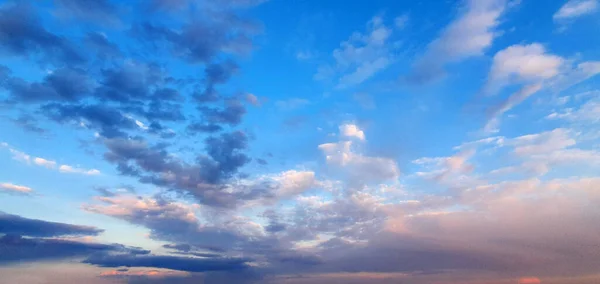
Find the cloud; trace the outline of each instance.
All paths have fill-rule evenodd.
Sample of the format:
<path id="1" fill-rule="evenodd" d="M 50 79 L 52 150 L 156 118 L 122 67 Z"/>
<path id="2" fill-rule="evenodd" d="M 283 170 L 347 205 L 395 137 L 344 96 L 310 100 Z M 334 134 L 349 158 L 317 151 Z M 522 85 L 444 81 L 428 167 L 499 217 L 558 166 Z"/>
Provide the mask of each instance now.
<path id="1" fill-rule="evenodd" d="M 534 43 L 527 45 L 516 45 L 510 46 L 498 52 L 494 55 L 493 62 L 488 77 L 487 88 L 489 92 L 493 94 L 495 90 L 499 89 L 508 84 L 515 83 L 526 83 L 537 82 L 557 76 L 564 61 L 561 57 L 551 54 L 547 54 L 545 48 L 540 44 Z"/>
<path id="2" fill-rule="evenodd" d="M 223 129 L 220 125 L 216 124 L 212 124 L 201 122 L 196 122 L 189 124 L 186 129 L 187 133 L 192 134 L 190 135 L 195 135 L 199 133 L 213 133 L 218 132 L 223 130 Z"/>
<path id="3" fill-rule="evenodd" d="M 70 236 L 94 236 L 100 234 L 103 230 L 93 227 L 67 224 L 26 218 L 15 215 L 0 212 L 0 233 L 8 235 L 21 235 L 33 237 L 47 237 Z"/>
<path id="4" fill-rule="evenodd" d="M 340 47 L 334 50 L 332 54 L 335 63 L 331 65 L 321 65 L 314 77 L 317 80 L 331 79 L 331 77 L 337 77 L 336 88 L 343 89 L 357 85 L 367 80 L 391 64 L 393 60 L 391 52 L 388 46 L 388 41 L 392 33 L 392 29 L 386 26 L 381 17 L 375 16 L 367 24 L 367 29 L 366 33 L 355 32 L 348 40 L 340 43 Z"/>
<path id="5" fill-rule="evenodd" d="M 440 36 L 429 44 L 424 54 L 414 64 L 412 73 L 408 79 L 413 82 L 420 83 L 426 83 L 436 79 L 444 74 L 444 66 L 450 63 L 459 61 L 471 57 L 483 55 L 486 49 L 492 45 L 493 41 L 500 33 L 496 30 L 499 23 L 499 19 L 506 10 L 506 0 L 470 0 L 467 1 L 464 13 L 446 27 Z"/>
<path id="6" fill-rule="evenodd" d="M 245 100 L 249 103 L 254 106 L 260 106 L 261 104 L 261 102 L 257 96 L 253 94 L 249 93 L 247 94 L 246 95 Z"/>
<path id="7" fill-rule="evenodd" d="M 13 155 L 13 159 L 23 163 L 30 164 L 32 163 L 38 166 L 53 170 L 57 170 L 62 173 L 72 173 L 88 175 L 99 175 L 100 171 L 96 169 L 89 169 L 89 170 L 76 167 L 64 164 L 57 167 L 58 163 L 56 161 L 43 158 L 39 157 L 35 157 L 28 154 L 15 149 L 5 143 L 0 146 L 8 149 L 11 154 Z"/>
<path id="8" fill-rule="evenodd" d="M 349 138 L 356 138 L 363 141 L 365 140 L 365 136 L 363 131 L 357 126 L 353 124 L 344 124 L 339 127 L 340 134 L 344 137 Z"/>
<path id="9" fill-rule="evenodd" d="M 243 244 L 250 241 L 251 236 L 257 237 L 261 235 L 248 220 L 224 215 L 221 222 L 202 224 L 194 211 L 199 207 L 188 204 L 167 199 L 159 196 L 151 197 L 139 197 L 131 195 L 119 195 L 112 197 L 97 197 L 98 204 L 88 204 L 83 207 L 86 211 L 105 215 L 124 220 L 133 224 L 144 226 L 150 230 L 152 239 L 190 245 L 185 249 L 181 245 L 172 247 L 187 252 L 202 252 L 198 249 L 209 248 L 216 248 L 220 251 L 233 249 L 232 244 Z"/>
<path id="10" fill-rule="evenodd" d="M 122 131 L 127 130 L 139 129 L 134 119 L 127 117 L 119 110 L 105 105 L 73 105 L 47 104 L 42 107 L 42 111 L 46 116 L 54 121 L 65 124 L 70 123 L 74 123 L 78 124 L 82 123 L 86 126 L 100 130 L 100 135 L 110 138 L 127 135 Z"/>
<path id="11" fill-rule="evenodd" d="M 499 124 L 500 116 L 506 112 L 522 102 L 532 95 L 536 93 L 542 89 L 542 85 L 538 82 L 537 84 L 527 85 L 508 97 L 507 99 L 498 104 L 493 106 L 490 110 L 488 116 L 490 117 L 483 130 L 489 133 L 500 131 L 498 130 Z"/>
<path id="12" fill-rule="evenodd" d="M 598 0 L 570 0 L 566 3 L 552 16 L 555 21 L 566 20 L 576 18 L 585 15 L 593 13 L 597 10 L 598 6 Z"/>
<path id="13" fill-rule="evenodd" d="M 30 83 L 20 78 L 12 77 L 7 77 L 6 81 L 0 86 L 8 90 L 11 95 L 10 101 L 24 103 L 32 103 L 52 101 L 61 101 L 70 102 L 79 100 L 86 96 L 91 95 L 93 87 L 92 79 L 88 77 L 85 70 L 77 68 L 66 67 L 55 70 L 44 77 L 44 81 Z"/>
<path id="14" fill-rule="evenodd" d="M 290 170 L 273 177 L 272 178 L 275 183 L 278 184 L 278 188 L 276 192 L 276 195 L 283 197 L 295 196 L 302 193 L 308 189 L 316 185 L 315 173 L 311 171 L 300 171 Z"/>
<path id="15" fill-rule="evenodd" d="M 287 111 L 297 109 L 306 106 L 310 104 L 310 101 L 306 99 L 300 98 L 289 98 L 291 99 L 277 101 L 275 104 L 279 109 Z"/>
<path id="16" fill-rule="evenodd" d="M 34 9 L 26 3 L 22 2 L 15 3 L 10 3 L 0 6 L 0 52 L 25 58 L 34 57 L 46 63 L 50 63 L 60 66 L 67 65 L 72 66 L 85 62 L 85 58 L 81 55 L 70 41 L 63 37 L 54 34 L 45 29 L 34 13 Z"/>
<path id="17" fill-rule="evenodd" d="M 555 111 L 546 116 L 547 119 L 558 120 L 566 120 L 571 122 L 586 123 L 592 123 L 596 122 L 600 120 L 600 102 L 597 98 L 593 98 L 586 101 L 577 107 L 571 108 L 567 108 L 561 111 Z"/>
<path id="18" fill-rule="evenodd" d="M 131 270 L 126 268 L 124 269 L 120 269 L 104 271 L 100 274 L 101 277 L 120 278 L 161 278 L 161 279 L 174 277 L 185 278 L 190 276 L 190 273 L 178 271 L 171 270 L 155 269 L 141 269 Z"/>
<path id="19" fill-rule="evenodd" d="M 15 235 L 7 235 L 0 237 L 0 264 L 20 262 L 19 263 L 36 261 L 61 259 L 88 255 L 100 252 L 114 250 L 116 247 L 109 245 L 87 243 L 54 239 L 30 238 L 26 238 Z"/>
<path id="20" fill-rule="evenodd" d="M 65 165 L 61 165 L 58 169 L 60 172 L 65 173 L 72 173 L 88 175 L 99 175 L 100 173 L 100 171 L 95 169 L 85 170 L 87 169 L 76 168 L 71 166 Z"/>
<path id="21" fill-rule="evenodd" d="M 41 134 L 47 133 L 47 130 L 38 126 L 36 118 L 30 115 L 25 114 L 21 114 L 18 118 L 13 120 L 14 123 L 25 130 L 31 132 Z"/>
<path id="22" fill-rule="evenodd" d="M 56 0 L 55 3 L 57 7 L 57 15 L 64 17 L 71 17 L 79 19 L 77 20 L 89 21 L 104 25 L 113 26 L 119 23 L 117 12 L 117 7 L 109 0 L 86 1 L 70 0 Z"/>
<path id="23" fill-rule="evenodd" d="M 253 47 L 249 36 L 256 33 L 257 27 L 250 23 L 238 18 L 236 19 L 225 15 L 219 18 L 218 15 L 212 18 L 213 22 L 194 21 L 186 24 L 179 30 L 175 30 L 162 26 L 146 23 L 141 24 L 133 28 L 133 32 L 139 39 L 153 43 L 165 42 L 169 44 L 173 55 L 193 64 L 210 62 L 221 52 L 237 54 L 246 52 Z"/>
<path id="24" fill-rule="evenodd" d="M 218 84 L 222 84 L 228 81 L 234 73 L 235 73 L 239 70 L 239 66 L 235 63 L 230 60 L 219 64 L 214 63 L 206 66 L 204 71 L 205 75 L 204 80 L 205 80 L 204 89 L 203 91 L 198 91 L 194 96 L 197 101 L 202 102 L 209 102 L 218 100 L 221 97 L 215 88 Z"/>
<path id="25" fill-rule="evenodd" d="M 154 184 L 171 188 L 180 192 L 194 196 L 201 202 L 215 205 L 223 202 L 218 200 L 222 190 L 218 185 L 236 173 L 238 169 L 250 161 L 246 155 L 240 152 L 247 147 L 247 138 L 244 132 L 223 133 L 219 136 L 205 138 L 207 155 L 197 156 L 195 164 L 191 164 L 170 155 L 166 150 L 159 147 L 150 147 L 145 140 L 125 139 L 121 138 L 115 139 L 107 139 L 103 142 L 109 151 L 104 155 L 106 160 L 116 165 L 121 174 L 138 177 L 141 182 Z"/>
<path id="26" fill-rule="evenodd" d="M 84 263 L 106 267 L 150 267 L 161 268 L 193 272 L 222 271 L 241 270 L 247 267 L 245 263 L 249 260 L 244 259 L 222 258 L 198 258 L 171 256 L 149 255 L 113 254 L 95 254 L 84 260 Z"/>
<path id="27" fill-rule="evenodd" d="M 367 156 L 357 152 L 353 148 L 353 141 L 342 140 L 338 142 L 320 144 L 318 148 L 325 156 L 327 164 L 337 167 L 348 175 L 347 177 L 354 182 L 376 182 L 386 180 L 393 180 L 399 177 L 400 172 L 395 161 L 391 159 L 382 157 L 375 157 Z M 342 138 L 355 137 L 362 141 L 365 139 L 363 131 L 354 125 L 342 125 L 340 128 L 340 135 Z"/>
<path id="28" fill-rule="evenodd" d="M 28 194 L 32 192 L 34 190 L 30 188 L 30 187 L 8 183 L 0 183 L 0 191 L 11 193 Z"/>
<path id="29" fill-rule="evenodd" d="M 523 277 L 518 279 L 518 284 L 540 284 L 542 283 L 540 279 L 536 277 Z"/>
<path id="30" fill-rule="evenodd" d="M 77 241 L 75 237 L 83 237 L 96 236 L 104 232 L 104 230 L 89 226 L 76 225 L 25 218 L 20 216 L 0 212 L 0 264 L 6 264 L 53 260 L 77 257 L 83 257 L 92 255 L 98 253 L 105 253 L 109 252 L 120 253 L 125 253 L 131 255 L 146 254 L 150 252 L 134 247 L 128 247 L 118 244 L 107 245 L 83 241 Z"/>
<path id="31" fill-rule="evenodd" d="M 54 161 L 44 159 L 39 157 L 35 157 L 33 160 L 33 164 L 34 163 L 37 165 L 42 166 L 47 168 L 52 169 L 56 167 L 56 162 Z"/>
<path id="32" fill-rule="evenodd" d="M 114 43 L 109 40 L 106 35 L 98 32 L 89 32 L 86 36 L 84 43 L 88 46 L 93 50 L 94 50 L 97 55 L 100 59 L 108 59 L 122 56 L 122 52 L 118 46 Z"/>
<path id="33" fill-rule="evenodd" d="M 227 124 L 233 126 L 237 125 L 241 122 L 243 117 L 247 113 L 245 108 L 240 101 L 236 100 L 228 100 L 223 108 L 203 107 L 198 108 L 202 115 L 204 119 L 210 123 L 217 124 Z"/>
<path id="34" fill-rule="evenodd" d="M 520 89 L 505 99 L 493 105 L 489 110 L 487 123 L 484 129 L 488 132 L 496 132 L 502 115 L 534 94 L 546 89 L 559 92 L 594 76 L 600 72 L 600 63 L 592 61 L 578 63 L 574 66 L 564 58 L 548 53 L 542 45 L 537 43 L 526 45 L 516 45 L 510 46 L 496 53 L 488 77 L 486 84 L 483 89 L 483 94 L 494 95 L 507 86 L 515 84 L 522 85 Z"/>
<path id="35" fill-rule="evenodd" d="M 568 129 L 558 128 L 553 130 L 534 134 L 525 135 L 505 140 L 505 145 L 509 147 L 513 147 L 512 151 L 517 157 L 521 158 L 521 163 L 514 166 L 510 166 L 497 169 L 491 172 L 498 174 L 503 174 L 518 173 L 533 177 L 542 176 L 548 173 L 552 168 L 565 165 L 573 166 L 579 164 L 585 164 L 590 167 L 594 167 L 600 164 L 600 153 L 592 149 L 583 149 L 574 147 L 577 143 L 577 133 Z"/>

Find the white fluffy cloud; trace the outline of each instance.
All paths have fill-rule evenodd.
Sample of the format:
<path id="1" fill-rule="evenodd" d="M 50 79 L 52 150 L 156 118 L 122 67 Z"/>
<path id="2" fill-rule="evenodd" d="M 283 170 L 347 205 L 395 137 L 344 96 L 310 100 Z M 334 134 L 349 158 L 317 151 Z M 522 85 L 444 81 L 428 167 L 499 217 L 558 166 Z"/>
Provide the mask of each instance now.
<path id="1" fill-rule="evenodd" d="M 537 82 L 554 77 L 559 74 L 560 68 L 564 61 L 561 57 L 547 53 L 544 47 L 539 42 L 527 45 L 514 45 L 507 48 L 496 53 L 493 59 L 493 63 L 488 78 L 488 88 L 499 89 L 508 84 L 515 83 L 526 83 Z"/>
<path id="2" fill-rule="evenodd" d="M 327 163 L 344 171 L 353 182 L 382 182 L 386 180 L 393 180 L 398 178 L 400 174 L 397 164 L 394 160 L 388 158 L 368 156 L 360 153 L 355 150 L 353 146 L 353 141 L 347 140 L 330 143 L 325 143 L 318 146 L 325 156 Z M 364 132 L 354 125 L 343 125 L 339 127 L 341 138 L 357 138 L 361 141 L 365 140 Z"/>
<path id="3" fill-rule="evenodd" d="M 293 196 L 298 195 L 309 189 L 315 185 L 317 181 L 315 177 L 315 173 L 311 171 L 302 171 L 290 170 L 282 173 L 271 178 L 278 186 L 276 194 L 280 197 L 289 197 Z"/>
<path id="4" fill-rule="evenodd" d="M 365 137 L 364 133 L 357 125 L 353 124 L 344 124 L 339 127 L 340 133 L 343 137 L 351 138 L 353 137 L 364 141 Z"/>

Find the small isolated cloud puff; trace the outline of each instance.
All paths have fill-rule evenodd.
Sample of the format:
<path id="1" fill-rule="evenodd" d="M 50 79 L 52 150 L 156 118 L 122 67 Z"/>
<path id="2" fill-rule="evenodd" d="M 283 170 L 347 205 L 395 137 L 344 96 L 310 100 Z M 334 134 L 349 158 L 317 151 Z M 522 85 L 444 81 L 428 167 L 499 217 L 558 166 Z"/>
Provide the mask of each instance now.
<path id="1" fill-rule="evenodd" d="M 353 124 L 345 124 L 338 127 L 341 135 L 344 137 L 351 138 L 353 137 L 363 141 L 365 140 L 365 135 L 364 133 L 357 125 Z"/>
<path id="2" fill-rule="evenodd" d="M 66 165 L 62 165 L 59 167 L 59 171 L 63 173 L 72 173 L 88 175 L 99 175 L 101 172 L 99 170 L 95 169 L 86 170 L 86 169 L 77 168 L 70 166 Z"/>
<path id="3" fill-rule="evenodd" d="M 593 13 L 597 10 L 598 6 L 598 0 L 570 0 L 559 9 L 553 16 L 553 20 L 566 20 Z"/>

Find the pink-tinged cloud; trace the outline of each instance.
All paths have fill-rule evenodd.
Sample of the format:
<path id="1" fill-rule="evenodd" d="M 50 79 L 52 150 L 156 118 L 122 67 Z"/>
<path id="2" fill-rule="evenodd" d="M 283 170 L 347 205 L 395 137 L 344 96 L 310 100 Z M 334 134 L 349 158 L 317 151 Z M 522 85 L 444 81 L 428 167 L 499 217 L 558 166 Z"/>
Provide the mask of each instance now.
<path id="1" fill-rule="evenodd" d="M 536 277 L 522 277 L 524 278 L 520 278 L 518 281 L 519 284 L 540 284 L 542 283 L 540 279 Z"/>
<path id="2" fill-rule="evenodd" d="M 10 183 L 0 183 L 0 191 L 4 191 L 20 193 L 29 193 L 33 191 L 30 187 L 19 185 L 14 184 Z"/>
<path id="3" fill-rule="evenodd" d="M 190 273 L 181 271 L 167 270 L 160 269 L 142 270 L 117 269 L 115 270 L 111 270 L 102 272 L 99 276 L 106 277 L 150 277 L 155 278 L 176 277 L 186 277 L 191 275 Z"/>

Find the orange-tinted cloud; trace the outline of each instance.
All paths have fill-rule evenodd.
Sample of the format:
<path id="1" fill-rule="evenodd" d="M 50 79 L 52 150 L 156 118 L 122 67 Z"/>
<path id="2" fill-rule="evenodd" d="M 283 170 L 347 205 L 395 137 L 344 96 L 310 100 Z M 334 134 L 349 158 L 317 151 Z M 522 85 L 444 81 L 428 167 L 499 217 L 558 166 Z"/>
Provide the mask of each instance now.
<path id="1" fill-rule="evenodd" d="M 165 270 L 154 269 L 148 270 L 124 270 L 119 269 L 115 270 L 111 270 L 102 272 L 100 276 L 108 277 L 115 276 L 135 276 L 154 277 L 158 278 L 169 277 L 182 277 L 189 276 L 191 273 L 181 271 Z"/>
<path id="2" fill-rule="evenodd" d="M 520 278 L 518 281 L 519 284 L 540 284 L 542 283 L 540 279 L 536 277 L 522 277 L 524 278 Z"/>

